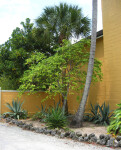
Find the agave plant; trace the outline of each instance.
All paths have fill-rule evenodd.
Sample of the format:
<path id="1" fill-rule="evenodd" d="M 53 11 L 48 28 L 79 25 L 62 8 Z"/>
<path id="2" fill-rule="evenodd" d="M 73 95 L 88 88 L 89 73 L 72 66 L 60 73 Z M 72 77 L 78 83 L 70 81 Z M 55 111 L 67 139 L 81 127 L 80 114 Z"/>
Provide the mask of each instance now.
<path id="1" fill-rule="evenodd" d="M 7 112 L 3 114 L 6 115 L 7 115 L 11 117 L 11 118 L 18 119 L 25 119 L 27 116 L 27 111 L 26 111 L 22 109 L 22 104 L 23 106 L 24 100 L 21 104 L 20 100 L 19 102 L 18 99 L 16 100 L 13 99 L 12 101 L 12 105 L 11 105 L 8 103 L 6 103 L 6 105 L 11 112 Z"/>
<path id="2" fill-rule="evenodd" d="M 112 117 L 111 112 L 108 104 L 107 106 L 104 101 L 104 103 L 100 106 L 99 104 L 96 104 L 94 107 L 91 103 L 91 113 L 89 113 L 85 114 L 84 119 L 87 121 L 91 121 L 95 123 L 95 124 L 108 125 L 109 125 L 110 119 L 111 115 Z"/>
<path id="3" fill-rule="evenodd" d="M 48 127 L 51 128 L 63 128 L 67 126 L 67 117 L 63 111 L 61 107 L 59 107 L 60 103 L 59 101 L 56 106 L 55 103 L 53 108 L 52 106 L 49 110 L 45 119 L 45 123 L 46 122 Z"/>

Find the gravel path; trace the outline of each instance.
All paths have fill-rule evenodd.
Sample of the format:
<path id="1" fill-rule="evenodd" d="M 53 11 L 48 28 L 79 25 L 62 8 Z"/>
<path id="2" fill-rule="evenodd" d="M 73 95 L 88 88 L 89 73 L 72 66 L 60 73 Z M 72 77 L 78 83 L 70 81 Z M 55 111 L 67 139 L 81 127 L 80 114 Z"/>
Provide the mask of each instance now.
<path id="1" fill-rule="evenodd" d="M 0 150 L 111 150 L 110 148 L 102 147 L 94 145 L 82 143 L 72 141 L 72 140 L 63 139 L 59 139 L 55 137 L 45 135 L 36 133 L 29 131 L 23 130 L 20 128 L 15 126 L 11 126 L 5 123 L 0 123 Z"/>

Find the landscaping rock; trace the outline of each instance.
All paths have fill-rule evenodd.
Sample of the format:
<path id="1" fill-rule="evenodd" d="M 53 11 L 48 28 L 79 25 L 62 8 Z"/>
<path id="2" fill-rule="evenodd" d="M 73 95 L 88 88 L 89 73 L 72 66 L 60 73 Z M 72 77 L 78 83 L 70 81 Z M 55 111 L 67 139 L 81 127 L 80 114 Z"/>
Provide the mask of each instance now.
<path id="1" fill-rule="evenodd" d="M 59 136 L 61 134 L 61 130 L 57 130 L 56 134 L 57 133 Z"/>
<path id="2" fill-rule="evenodd" d="M 12 124 L 16 124 L 17 120 L 12 119 L 11 122 Z"/>
<path id="3" fill-rule="evenodd" d="M 97 142 L 95 143 L 100 144 L 100 139 L 97 139 Z"/>
<path id="4" fill-rule="evenodd" d="M 112 135 L 107 135 L 104 137 L 106 141 L 110 140 L 111 136 Z"/>
<path id="5" fill-rule="evenodd" d="M 82 136 L 82 133 L 80 132 L 76 132 L 76 134 L 78 137 Z"/>
<path id="6" fill-rule="evenodd" d="M 11 118 L 6 118 L 6 123 L 9 123 L 11 120 Z"/>
<path id="7" fill-rule="evenodd" d="M 95 136 L 93 137 L 91 137 L 90 142 L 92 142 L 96 143 L 97 141 L 97 137 Z"/>
<path id="8" fill-rule="evenodd" d="M 117 136 L 116 139 L 118 141 L 120 141 L 121 140 L 121 136 Z"/>
<path id="9" fill-rule="evenodd" d="M 105 137 L 104 133 L 103 135 L 102 133 L 99 137 L 99 139 L 104 139 Z"/>
<path id="10" fill-rule="evenodd" d="M 72 138 L 76 136 L 75 132 L 71 132 L 69 137 Z"/>
<path id="11" fill-rule="evenodd" d="M 52 132 L 51 130 L 51 135 L 54 136 L 56 135 L 56 131 L 54 129 Z"/>
<path id="12" fill-rule="evenodd" d="M 106 145 L 106 140 L 104 139 L 100 139 L 100 140 L 99 144 L 102 145 Z"/>
<path id="13" fill-rule="evenodd" d="M 83 137 L 87 137 L 87 134 L 84 134 Z"/>
<path id="14" fill-rule="evenodd" d="M 72 137 L 72 140 L 78 140 L 78 138 L 80 137 L 76 136 L 76 133 L 75 136 Z"/>
<path id="15" fill-rule="evenodd" d="M 93 133 L 92 133 L 88 135 L 89 140 L 90 139 L 96 135 Z"/>
<path id="16" fill-rule="evenodd" d="M 87 135 L 85 138 L 84 136 L 84 141 L 88 141 L 89 140 Z"/>
<path id="17" fill-rule="evenodd" d="M 70 132 L 68 131 L 66 132 L 65 133 L 65 137 L 69 137 L 70 136 Z"/>
<path id="18" fill-rule="evenodd" d="M 82 136 L 78 138 L 78 141 L 83 142 L 84 140 L 84 138 Z"/>
<path id="19" fill-rule="evenodd" d="M 106 146 L 109 147 L 113 147 L 114 145 L 114 140 L 116 139 L 112 138 L 109 140 L 108 139 Z"/>
<path id="20" fill-rule="evenodd" d="M 60 138 L 64 138 L 65 137 L 65 133 L 61 133 L 60 136 Z"/>

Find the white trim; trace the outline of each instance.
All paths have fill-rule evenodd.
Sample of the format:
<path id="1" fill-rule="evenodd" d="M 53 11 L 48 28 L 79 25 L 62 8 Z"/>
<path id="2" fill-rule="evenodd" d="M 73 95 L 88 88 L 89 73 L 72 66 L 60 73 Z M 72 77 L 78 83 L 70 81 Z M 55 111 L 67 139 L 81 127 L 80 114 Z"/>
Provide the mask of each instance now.
<path id="1" fill-rule="evenodd" d="M 104 36 L 102 35 L 96 38 L 97 39 L 98 39 Z"/>
<path id="2" fill-rule="evenodd" d="M 19 92 L 21 91 L 13 90 L 1 90 L 1 92 Z"/>

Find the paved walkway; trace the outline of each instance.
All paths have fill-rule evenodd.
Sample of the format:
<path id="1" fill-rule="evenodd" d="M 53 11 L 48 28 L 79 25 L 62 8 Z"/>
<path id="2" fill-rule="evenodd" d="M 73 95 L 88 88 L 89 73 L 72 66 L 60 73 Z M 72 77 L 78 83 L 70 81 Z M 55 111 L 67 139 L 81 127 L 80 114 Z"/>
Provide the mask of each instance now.
<path id="1" fill-rule="evenodd" d="M 67 139 L 59 139 L 55 137 L 45 135 L 36 133 L 30 131 L 22 130 L 22 129 L 15 126 L 11 126 L 5 123 L 0 123 L 0 150 L 112 150 L 109 148 L 103 147 L 91 145 L 92 144 L 87 144 L 83 143 L 75 142 L 71 140 Z"/>

